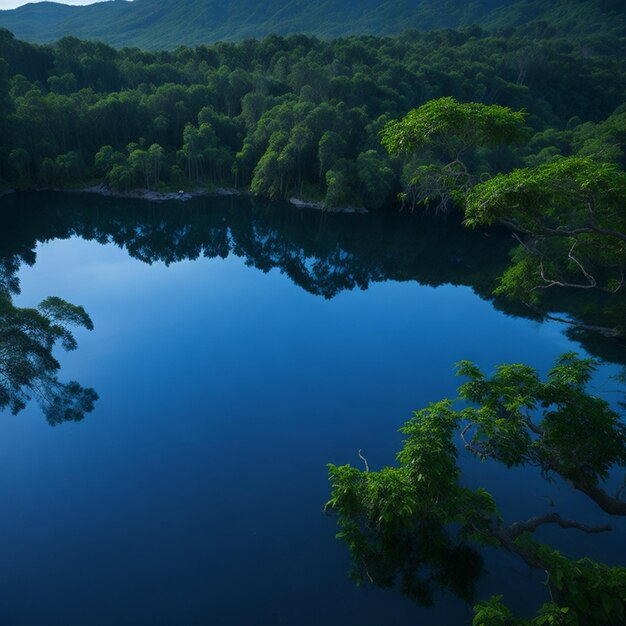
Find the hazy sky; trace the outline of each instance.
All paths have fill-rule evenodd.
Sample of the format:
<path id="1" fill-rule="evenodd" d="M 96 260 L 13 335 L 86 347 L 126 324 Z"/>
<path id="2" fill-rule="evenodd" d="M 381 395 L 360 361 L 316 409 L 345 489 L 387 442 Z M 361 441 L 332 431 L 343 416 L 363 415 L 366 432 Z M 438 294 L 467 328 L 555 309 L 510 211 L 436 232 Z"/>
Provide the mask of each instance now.
<path id="1" fill-rule="evenodd" d="M 5 9 L 12 9 L 25 4 L 29 1 L 27 0 L 0 0 L 0 10 Z M 99 0 L 53 0 L 64 4 L 79 5 L 91 4 Z M 29 0 L 33 2 L 43 1 L 41 0 Z"/>

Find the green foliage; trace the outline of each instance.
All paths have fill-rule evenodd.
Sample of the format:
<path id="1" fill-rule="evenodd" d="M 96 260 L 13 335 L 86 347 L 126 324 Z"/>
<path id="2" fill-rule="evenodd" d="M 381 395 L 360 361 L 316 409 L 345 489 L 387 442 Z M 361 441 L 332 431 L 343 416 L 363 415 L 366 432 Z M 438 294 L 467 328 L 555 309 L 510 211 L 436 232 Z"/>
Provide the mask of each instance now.
<path id="1" fill-rule="evenodd" d="M 0 104 L 3 144 L 0 148 L 0 184 L 19 187 L 75 186 L 98 177 L 115 188 L 212 185 L 250 187 L 257 193 L 284 199 L 307 191 L 315 198 L 326 198 L 329 206 L 362 205 L 372 209 L 386 207 L 401 189 L 399 159 L 380 151 L 380 132 L 387 122 L 423 105 L 452 131 L 459 130 L 464 141 L 456 139 L 441 132 L 431 135 L 420 156 L 419 184 L 429 190 L 424 198 L 436 199 L 441 185 L 510 169 L 533 157 L 534 147 L 502 148 L 500 140 L 511 140 L 523 115 L 512 109 L 528 110 L 527 122 L 537 134 L 536 152 L 553 147 L 565 156 L 573 151 L 614 156 L 624 134 L 618 108 L 626 87 L 620 39 L 560 38 L 550 29 L 496 33 L 473 29 L 422 34 L 413 31 L 397 37 L 354 37 L 324 41 L 303 36 L 279 37 L 156 53 L 131 49 L 115 50 L 102 44 L 65 38 L 53 46 L 35 46 L 16 40 L 4 30 L 0 36 Z M 447 164 L 441 146 L 455 152 L 475 140 L 484 147 L 462 151 L 463 163 Z M 164 150 L 156 159 L 141 155 L 155 144 Z M 523 84 L 519 84 L 520 62 L 523 66 Z"/>
<path id="2" fill-rule="evenodd" d="M 474 187 L 467 199 L 466 218 L 468 225 L 489 224 L 503 218 L 518 225 L 521 230 L 541 233 L 544 227 L 561 226 L 561 230 L 594 227 L 626 231 L 626 216 L 619 208 L 626 198 L 626 174 L 613 164 L 599 162 L 589 158 L 571 157 L 556 160 L 533 169 L 519 169 L 507 174 L 501 174 Z M 592 212 L 593 221 L 590 225 L 589 212 Z"/>
<path id="3" fill-rule="evenodd" d="M 618 626 L 624 623 L 626 606 L 626 567 L 610 567 L 588 559 L 570 560 L 549 546 L 536 544 L 527 536 L 519 540 L 520 544 L 530 546 L 547 566 L 552 583 L 553 594 L 559 599 L 543 605 L 532 620 L 517 619 L 504 604 L 502 596 L 495 596 L 486 601 L 480 603 L 474 608 L 475 614 L 472 626 L 553 626 Z"/>
<path id="4" fill-rule="evenodd" d="M 411 111 L 401 120 L 388 122 L 382 132 L 382 142 L 391 155 L 410 155 L 428 150 L 433 153 L 437 163 L 419 166 L 412 177 L 409 190 L 404 197 L 410 196 L 415 204 L 436 204 L 437 211 L 448 211 L 451 202 L 460 203 L 478 176 L 471 173 L 465 162 L 468 151 L 483 147 L 492 147 L 509 144 L 522 138 L 525 116 L 523 112 L 515 112 L 506 107 L 476 103 L 460 103 L 450 96 L 428 102 Z"/>
<path id="5" fill-rule="evenodd" d="M 476 605 L 474 608 L 475 615 L 472 624 L 474 626 L 517 626 L 525 623 L 523 620 L 517 620 L 506 606 L 502 602 L 502 596 L 497 595 Z"/>
<path id="6" fill-rule="evenodd" d="M 521 24 L 528 33 L 534 35 L 557 29 L 568 35 L 574 32 L 608 33 L 623 28 L 623 6 L 616 0 L 513 0 L 484 0 L 468 3 L 463 0 L 448 0 L 443 7 L 437 0 L 417 0 L 411 3 L 393 3 L 377 0 L 358 5 L 336 2 L 313 4 L 304 0 L 262 0 L 238 0 L 231 2 L 227 13 L 220 13 L 224 6 L 215 0 L 180 0 L 174 3 L 160 0 L 135 0 L 132 4 L 114 3 L 100 7 L 69 8 L 52 5 L 28 6 L 2 14 L 0 23 L 24 38 L 35 41 L 53 41 L 69 34 L 80 37 L 101 40 L 119 46 L 138 46 L 151 49 L 169 48 L 221 40 L 239 40 L 276 33 L 309 33 L 328 38 L 356 33 L 387 34 L 410 28 L 423 30 L 457 28 L 471 24 L 489 25 L 501 29 Z M 104 74 L 108 69 L 106 56 L 97 65 Z M 206 17 L 221 15 L 219 20 Z M 74 64 L 80 68 L 83 62 Z"/>
<path id="7" fill-rule="evenodd" d="M 459 430 L 466 449 L 482 459 L 491 458 L 508 466 L 527 464 L 539 467 L 545 479 L 556 472 L 610 512 L 626 516 L 626 502 L 603 491 L 602 484 L 613 467 L 626 468 L 626 425 L 607 403 L 585 391 L 594 369 L 594 363 L 568 352 L 560 357 L 544 382 L 533 368 L 519 364 L 499 366 L 493 376 L 488 379 L 476 365 L 466 360 L 458 364 L 458 373 L 470 379 L 459 388 L 459 398 L 467 406 L 457 411 L 448 399 L 416 412 L 401 430 L 406 437 L 397 456 L 398 466 L 372 471 L 330 465 L 331 497 L 325 508 L 336 511 L 339 535 L 351 552 L 357 579 L 390 588 L 399 580 L 401 590 L 416 601 L 429 604 L 435 586 L 448 587 L 469 600 L 481 567 L 462 569 L 468 576 L 459 588 L 448 581 L 453 572 L 439 565 L 446 560 L 443 552 L 432 552 L 433 544 L 475 555 L 474 565 L 479 563 L 470 542 L 496 546 L 518 555 L 528 566 L 546 571 L 552 602 L 545 604 L 531 621 L 514 617 L 498 595 L 475 606 L 474 626 L 568 624 L 601 626 L 623 624 L 626 599 L 626 567 L 611 567 L 588 559 L 570 560 L 554 548 L 536 543 L 531 534 L 544 523 L 594 532 L 605 531 L 607 527 L 592 529 L 553 513 L 505 526 L 491 495 L 483 489 L 472 490 L 462 486 L 454 436 Z"/>
<path id="8" fill-rule="evenodd" d="M 624 624 L 626 614 L 626 567 L 612 567 L 587 559 L 571 560 L 549 546 L 535 545 L 534 548 L 539 556 L 548 566 L 558 600 L 558 606 L 554 603 L 545 606 L 540 617 L 543 621 L 534 620 L 533 624 L 545 624 L 560 623 L 581 625 L 585 624 L 614 625 Z M 549 621 L 561 616 L 563 622 Z M 523 537 L 525 543 L 532 543 L 528 537 Z"/>
<path id="9" fill-rule="evenodd" d="M 427 148 L 434 148 L 438 158 L 448 161 L 458 160 L 468 150 L 478 147 L 512 143 L 522 138 L 526 115 L 498 105 L 487 105 L 479 103 L 460 103 L 451 97 L 445 97 L 430 101 L 418 108 L 411 111 L 401 120 L 389 122 L 384 128 L 382 135 L 382 143 L 391 154 L 408 154 Z"/>
<path id="10" fill-rule="evenodd" d="M 353 575 L 359 582 L 368 580 L 384 587 L 392 587 L 398 579 L 404 593 L 425 606 L 432 604 L 434 590 L 443 585 L 468 600 L 473 596 L 474 582 L 482 571 L 482 561 L 477 553 L 463 541 L 463 537 L 469 535 L 475 516 L 495 514 L 494 502 L 484 491 L 472 492 L 458 486 L 459 471 L 456 464 L 457 450 L 451 439 L 459 420 L 448 400 L 415 413 L 413 417 L 401 430 L 407 437 L 397 458 L 400 466 L 384 468 L 376 472 L 358 470 L 349 466 L 329 466 L 329 476 L 332 486 L 331 498 L 325 508 L 336 512 L 340 531 L 338 536 L 350 549 L 355 567 Z M 461 525 L 455 537 L 445 526 L 452 523 Z"/>
<path id="11" fill-rule="evenodd" d="M 473 364 L 465 362 L 458 363 L 458 374 L 470 378 L 459 389 L 460 398 L 477 405 L 462 410 L 461 415 L 467 426 L 468 448 L 482 458 L 494 458 L 508 467 L 527 464 L 539 467 L 544 475 L 555 473 L 575 483 L 598 483 L 606 479 L 612 467 L 626 465 L 626 427 L 617 413 L 603 400 L 586 393 L 585 388 L 595 367 L 593 360 L 579 358 L 573 353 L 564 353 L 543 382 L 534 369 L 524 365 L 507 365 L 498 367 L 492 378 L 488 378 Z"/>
<path id="12" fill-rule="evenodd" d="M 76 306 L 55 297 L 46 298 L 36 309 L 18 308 L 14 306 L 8 293 L 1 291 L 0 299 L 0 410 L 9 409 L 15 414 L 22 410 L 31 397 L 36 397 L 49 424 L 54 425 L 67 421 L 78 421 L 93 410 L 97 395 L 93 389 L 82 387 L 78 382 L 61 383 L 57 376 L 60 366 L 52 352 L 58 342 L 66 350 L 73 350 L 78 346 L 70 328 L 75 326 L 93 329 L 92 322 L 82 307 Z"/>
<path id="13" fill-rule="evenodd" d="M 466 223 L 471 226 L 490 224 L 496 222 L 504 223 L 517 232 L 522 244 L 515 254 L 513 264 L 504 276 L 496 293 L 515 295 L 534 304 L 538 304 L 541 292 L 555 286 L 585 289 L 597 289 L 612 293 L 621 292 L 626 266 L 626 213 L 623 209 L 626 198 L 626 174 L 614 164 L 581 157 L 568 157 L 554 160 L 531 169 L 519 169 L 507 174 L 501 174 L 474 187 L 466 197 Z"/>

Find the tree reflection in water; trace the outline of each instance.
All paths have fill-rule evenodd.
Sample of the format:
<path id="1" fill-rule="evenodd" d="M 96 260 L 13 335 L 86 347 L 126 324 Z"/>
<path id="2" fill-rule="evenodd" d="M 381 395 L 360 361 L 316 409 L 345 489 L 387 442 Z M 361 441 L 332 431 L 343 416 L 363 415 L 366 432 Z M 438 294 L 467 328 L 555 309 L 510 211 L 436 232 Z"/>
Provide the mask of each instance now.
<path id="1" fill-rule="evenodd" d="M 465 285 L 506 313 L 541 319 L 536 312 L 507 300 L 494 298 L 492 292 L 509 262 L 509 252 L 515 243 L 505 231 L 480 232 L 468 230 L 455 219 L 440 220 L 394 212 L 363 215 L 322 214 L 274 204 L 257 204 L 246 198 L 199 198 L 186 203 L 153 204 L 81 194 L 36 193 L 3 197 L 0 235 L 0 281 L 4 290 L 2 305 L 2 362 L 4 390 L 0 406 L 19 410 L 30 395 L 38 397 L 51 423 L 80 418 L 93 407 L 96 394 L 73 383 L 63 385 L 56 379 L 58 364 L 49 352 L 58 341 L 70 349 L 76 346 L 68 327 L 92 325 L 84 310 L 54 298 L 46 301 L 37 309 L 15 309 L 9 296 L 18 290 L 16 274 L 22 264 L 34 264 L 36 244 L 54 239 L 80 238 L 123 246 L 132 257 L 149 264 L 157 261 L 169 264 L 183 260 L 236 256 L 265 273 L 276 268 L 309 293 L 331 299 L 341 292 L 387 280 L 419 282 L 424 285 Z M 573 327 L 566 332 L 594 355 L 611 361 L 624 362 L 623 349 L 613 341 Z M 571 298 L 553 304 L 553 310 L 591 319 L 604 307 L 601 300 Z"/>
<path id="2" fill-rule="evenodd" d="M 77 343 L 71 331 L 73 327 L 93 328 L 92 321 L 82 307 L 73 305 L 57 297 L 48 297 L 35 308 L 19 308 L 14 305 L 11 296 L 20 290 L 16 275 L 20 260 L 27 260 L 17 255 L 0 260 L 0 410 L 10 410 L 14 415 L 23 410 L 30 398 L 35 398 L 50 425 L 81 420 L 85 414 L 92 411 L 98 396 L 94 389 L 82 387 L 77 381 L 61 382 L 58 378 L 60 364 L 53 355 L 53 350 L 58 343 L 67 351 L 76 349 Z"/>

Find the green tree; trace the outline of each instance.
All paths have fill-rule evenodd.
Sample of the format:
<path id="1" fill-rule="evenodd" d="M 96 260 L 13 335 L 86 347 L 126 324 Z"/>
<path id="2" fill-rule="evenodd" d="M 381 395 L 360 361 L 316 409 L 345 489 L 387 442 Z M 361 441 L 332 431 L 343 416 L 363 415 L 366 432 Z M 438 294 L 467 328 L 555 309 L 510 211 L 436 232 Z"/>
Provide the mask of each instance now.
<path id="1" fill-rule="evenodd" d="M 105 145 L 99 149 L 94 158 L 94 165 L 96 169 L 101 175 L 106 176 L 114 165 L 121 165 L 126 162 L 126 158 L 124 154 L 113 149 L 113 147 L 109 145 Z"/>
<path id="2" fill-rule="evenodd" d="M 79 181 L 83 174 L 85 168 L 79 153 L 75 151 L 72 151 L 65 154 L 58 155 L 55 160 L 56 170 L 56 174 L 59 181 L 65 183 L 70 183 Z"/>
<path id="3" fill-rule="evenodd" d="M 319 178 L 325 177 L 326 172 L 333 167 L 337 160 L 345 157 L 347 150 L 347 146 L 345 140 L 337 133 L 333 131 L 326 131 L 319 140 L 318 149 L 318 158 L 320 166 L 319 173 Z"/>
<path id="4" fill-rule="evenodd" d="M 165 151 L 159 144 L 152 144 L 148 150 L 148 155 L 150 166 L 150 177 L 156 186 L 159 182 L 164 159 Z"/>
<path id="5" fill-rule="evenodd" d="M 134 149 L 129 153 L 128 162 L 130 167 L 135 177 L 143 178 L 146 189 L 150 189 L 150 184 L 152 176 L 152 159 L 146 150 L 140 149 Z"/>
<path id="6" fill-rule="evenodd" d="M 134 185 L 135 178 L 132 169 L 126 164 L 114 164 L 106 176 L 107 183 L 110 187 L 116 190 L 127 191 Z"/>
<path id="7" fill-rule="evenodd" d="M 332 494 L 326 508 L 336 513 L 340 531 L 338 535 L 351 551 L 356 579 L 390 587 L 400 578 L 401 586 L 414 600 L 430 602 L 435 587 L 450 585 L 442 565 L 446 558 L 430 556 L 433 546 L 420 530 L 426 525 L 447 529 L 444 542 L 439 532 L 434 535 L 437 545 L 467 550 L 474 546 L 488 545 L 502 548 L 520 558 L 528 567 L 547 571 L 551 601 L 545 604 L 532 624 L 584 624 L 597 626 L 622 625 L 626 609 L 626 567 L 610 567 L 587 559 L 572 561 L 551 547 L 537 543 L 532 534 L 547 524 L 594 534 L 611 530 L 609 525 L 590 527 L 578 521 L 565 519 L 553 511 L 507 525 L 492 496 L 486 490 L 463 487 L 454 437 L 458 433 L 465 448 L 480 459 L 492 458 L 508 467 L 524 465 L 537 468 L 546 480 L 557 475 L 593 500 L 606 513 L 626 516 L 625 488 L 613 496 L 605 490 L 610 472 L 626 468 L 626 428 L 620 416 L 604 401 L 585 391 L 595 364 L 570 353 L 562 355 L 543 382 L 534 369 L 523 365 L 500 365 L 493 377 L 486 377 L 476 365 L 466 361 L 458 364 L 458 373 L 470 379 L 458 389 L 465 408 L 455 409 L 452 401 L 443 400 L 417 412 L 401 429 L 406 438 L 397 456 L 398 466 L 371 471 L 367 464 L 364 471 L 348 466 L 329 466 Z M 514 619 L 497 597 L 476 607 L 475 625 L 532 623 Z"/>
<path id="8" fill-rule="evenodd" d="M 554 287 L 566 287 L 572 289 L 605 291 L 610 295 L 621 295 L 626 269 L 626 213 L 623 208 L 626 202 L 626 174 L 613 164 L 598 162 L 590 158 L 572 157 L 557 160 L 529 169 L 521 169 L 495 177 L 474 187 L 467 196 L 466 223 L 472 226 L 501 222 L 511 228 L 520 242 L 512 264 L 503 277 L 497 293 L 511 294 L 533 305 L 539 304 L 541 294 Z"/>
<path id="9" fill-rule="evenodd" d="M 351 184 L 353 178 L 351 172 L 352 164 L 345 160 L 340 160 L 335 164 L 334 168 L 326 172 L 326 183 L 327 189 L 324 204 L 326 208 L 330 208 L 345 207 L 350 205 L 354 197 L 354 190 Z"/>
<path id="10" fill-rule="evenodd" d="M 18 174 L 18 178 L 22 183 L 27 181 L 30 179 L 31 169 L 31 157 L 27 150 L 20 148 L 16 148 L 10 152 L 9 157 L 10 162 Z"/>
<path id="11" fill-rule="evenodd" d="M 66 350 L 73 350 L 78 346 L 70 329 L 75 326 L 93 329 L 93 323 L 82 307 L 73 305 L 55 297 L 46 298 L 36 309 L 15 307 L 7 293 L 0 290 L 0 410 L 9 409 L 16 415 L 33 396 L 40 405 L 49 424 L 54 425 L 67 421 L 77 421 L 93 410 L 97 395 L 93 389 L 83 387 L 75 381 L 64 383 L 58 380 L 59 363 L 52 352 L 58 343 Z"/>
<path id="12" fill-rule="evenodd" d="M 517 141 L 524 136 L 525 114 L 497 105 L 486 105 L 478 103 L 460 103 L 450 96 L 428 102 L 409 112 L 404 118 L 386 123 L 382 133 L 382 143 L 391 155 L 408 155 L 420 152 L 431 151 L 437 162 L 418 167 L 410 183 L 416 189 L 412 196 L 418 204 L 434 203 L 437 211 L 447 211 L 452 201 L 460 201 L 477 180 L 476 174 L 471 173 L 465 161 L 466 154 L 476 148 L 504 145 Z"/>
<path id="13" fill-rule="evenodd" d="M 395 182 L 395 175 L 393 170 L 390 165 L 389 161 L 380 155 L 374 150 L 369 150 L 359 155 L 357 161 L 357 174 L 361 189 L 365 205 L 369 208 L 377 209 L 382 207 L 389 198 Z"/>

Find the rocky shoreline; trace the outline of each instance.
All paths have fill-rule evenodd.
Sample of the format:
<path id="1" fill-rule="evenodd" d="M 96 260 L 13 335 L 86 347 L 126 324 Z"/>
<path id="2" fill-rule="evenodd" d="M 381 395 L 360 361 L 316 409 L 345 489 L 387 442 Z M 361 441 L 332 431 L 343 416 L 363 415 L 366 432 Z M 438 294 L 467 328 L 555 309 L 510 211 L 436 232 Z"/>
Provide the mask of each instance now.
<path id="1" fill-rule="evenodd" d="M 214 190 L 202 190 L 190 192 L 181 191 L 164 193 L 147 189 L 136 189 L 124 192 L 111 190 L 105 184 L 100 184 L 95 186 L 73 190 L 74 192 L 87 193 L 95 193 L 107 197 L 136 199 L 156 202 L 171 201 L 187 201 L 193 198 L 212 194 L 220 196 L 226 196 L 243 195 L 239 190 L 220 187 Z"/>
<path id="2" fill-rule="evenodd" d="M 196 197 L 215 195 L 216 196 L 240 196 L 247 195 L 247 192 L 233 188 L 219 187 L 212 189 L 205 189 L 188 192 L 181 190 L 177 192 L 160 192 L 153 190 L 140 188 L 127 191 L 116 191 L 109 188 L 104 184 L 99 184 L 93 186 L 75 189 L 52 189 L 52 191 L 67 193 L 94 193 L 105 197 L 144 200 L 154 202 L 160 202 L 175 201 L 184 202 Z M 299 209 L 310 209 L 332 213 L 362 214 L 369 213 L 365 207 L 354 207 L 350 206 L 344 207 L 327 208 L 322 202 L 294 197 L 289 198 L 289 203 Z M 17 192 L 13 189 L 0 190 L 0 197 Z"/>
<path id="3" fill-rule="evenodd" d="M 356 213 L 363 214 L 369 212 L 363 207 L 345 207 L 327 208 L 323 202 L 313 201 L 303 199 L 295 197 L 291 197 L 289 201 L 292 205 L 300 209 L 307 208 L 332 213 Z"/>

